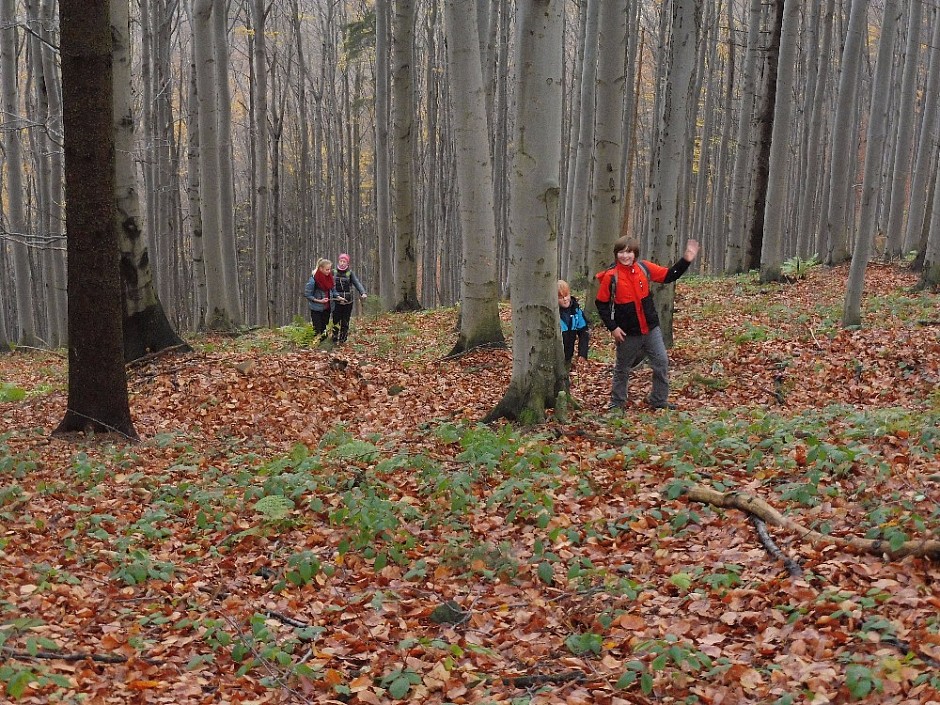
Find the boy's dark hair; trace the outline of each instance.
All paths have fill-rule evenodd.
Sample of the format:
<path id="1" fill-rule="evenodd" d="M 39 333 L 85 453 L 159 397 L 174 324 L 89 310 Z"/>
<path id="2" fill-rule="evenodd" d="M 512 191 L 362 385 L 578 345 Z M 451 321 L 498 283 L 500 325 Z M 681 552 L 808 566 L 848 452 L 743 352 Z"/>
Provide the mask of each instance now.
<path id="1" fill-rule="evenodd" d="M 640 243 L 635 239 L 624 236 L 616 240 L 613 247 L 614 258 L 616 259 L 617 254 L 622 251 L 627 250 L 632 251 L 636 259 L 639 260 L 640 250 Z"/>

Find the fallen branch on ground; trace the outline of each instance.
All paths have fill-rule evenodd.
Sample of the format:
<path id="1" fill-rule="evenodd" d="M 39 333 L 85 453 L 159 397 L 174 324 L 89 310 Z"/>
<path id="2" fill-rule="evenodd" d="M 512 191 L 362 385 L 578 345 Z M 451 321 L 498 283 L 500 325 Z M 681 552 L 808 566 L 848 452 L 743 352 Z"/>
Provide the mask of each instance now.
<path id="1" fill-rule="evenodd" d="M 157 351 L 146 354 L 127 363 L 126 366 L 128 369 L 144 365 L 155 359 L 168 355 L 175 352 L 188 352 L 193 349 L 186 343 L 182 343 L 177 345 L 169 346 Z"/>
<path id="2" fill-rule="evenodd" d="M 782 553 L 782 551 L 778 548 L 767 530 L 766 522 L 762 519 L 752 514 L 748 516 L 757 533 L 760 542 L 770 556 L 777 560 L 782 561 L 788 572 L 791 577 L 800 577 L 803 573 L 801 566 L 795 561 Z"/>
<path id="3" fill-rule="evenodd" d="M 911 540 L 892 548 L 888 542 L 879 539 L 847 538 L 826 535 L 814 530 L 809 529 L 782 514 L 763 500 L 744 493 L 732 492 L 724 493 L 705 487 L 694 485 L 684 490 L 683 495 L 690 500 L 712 505 L 717 507 L 737 509 L 751 515 L 756 516 L 768 524 L 786 529 L 815 543 L 824 543 L 865 553 L 897 559 L 908 556 L 923 557 L 936 559 L 940 558 L 940 540 Z"/>

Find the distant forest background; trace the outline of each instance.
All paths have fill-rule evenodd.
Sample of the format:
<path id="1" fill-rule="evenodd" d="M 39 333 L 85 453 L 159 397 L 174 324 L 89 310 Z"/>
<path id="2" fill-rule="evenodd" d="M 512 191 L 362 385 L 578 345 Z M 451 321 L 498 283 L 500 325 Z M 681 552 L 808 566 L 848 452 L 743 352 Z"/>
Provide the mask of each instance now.
<path id="1" fill-rule="evenodd" d="M 777 278 L 783 263 L 796 257 L 836 264 L 852 258 L 915 258 L 925 284 L 940 280 L 940 210 L 936 204 L 940 75 L 940 21 L 937 0 L 633 0 L 564 2 L 562 89 L 557 227 L 558 273 L 583 289 L 620 233 L 639 237 L 649 258 L 673 260 L 687 237 L 703 241 L 699 270 L 712 275 L 759 269 L 764 280 Z M 115 70 L 116 128 L 134 129 L 123 156 L 132 160 L 144 257 L 171 325 L 182 332 L 207 324 L 206 280 L 214 266 L 224 271 L 229 321 L 237 325 L 280 325 L 307 313 L 301 290 L 317 259 L 350 252 L 354 269 L 386 310 L 401 303 L 396 282 L 414 275 L 418 303 L 427 308 L 460 302 L 463 241 L 458 214 L 455 120 L 448 108 L 455 59 L 448 57 L 443 3 L 438 0 L 112 0 L 112 17 L 130 27 L 126 74 Z M 65 342 L 66 290 L 60 64 L 56 0 L 0 0 L 0 43 L 2 226 L 0 242 L 0 339 L 52 346 Z M 509 158 L 517 110 L 515 1 L 476 0 L 476 25 L 464 29 L 479 42 L 491 168 L 499 293 L 509 295 Z M 663 183 L 676 183 L 677 218 L 663 240 L 655 240 Z"/>

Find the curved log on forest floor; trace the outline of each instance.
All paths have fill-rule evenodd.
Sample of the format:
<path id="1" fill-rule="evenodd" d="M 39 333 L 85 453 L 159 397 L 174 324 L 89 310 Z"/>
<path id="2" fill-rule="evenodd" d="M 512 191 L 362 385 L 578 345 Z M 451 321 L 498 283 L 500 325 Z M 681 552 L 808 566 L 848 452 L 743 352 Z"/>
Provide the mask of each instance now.
<path id="1" fill-rule="evenodd" d="M 886 556 L 892 560 L 910 556 L 936 559 L 940 558 L 940 540 L 911 540 L 894 547 L 884 540 L 853 537 L 846 538 L 827 535 L 805 527 L 782 514 L 762 499 L 741 492 L 730 492 L 724 493 L 694 484 L 683 492 L 683 496 L 690 500 L 722 508 L 737 509 L 762 520 L 768 524 L 780 527 L 814 543 L 822 543 L 878 556 Z"/>

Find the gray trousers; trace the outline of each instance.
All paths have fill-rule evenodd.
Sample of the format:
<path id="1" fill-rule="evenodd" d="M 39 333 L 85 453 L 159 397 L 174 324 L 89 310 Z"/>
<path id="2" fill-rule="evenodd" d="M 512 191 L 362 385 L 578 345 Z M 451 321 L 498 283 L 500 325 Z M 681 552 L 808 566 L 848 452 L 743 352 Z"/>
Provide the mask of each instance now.
<path id="1" fill-rule="evenodd" d="M 668 401 L 669 383 L 668 358 L 661 330 L 658 326 L 645 335 L 626 336 L 625 340 L 616 346 L 616 361 L 614 369 L 611 399 L 611 405 L 617 407 L 625 406 L 627 399 L 627 392 L 632 363 L 641 350 L 645 352 L 653 374 L 652 391 L 648 399 L 652 407 L 664 407 Z"/>

